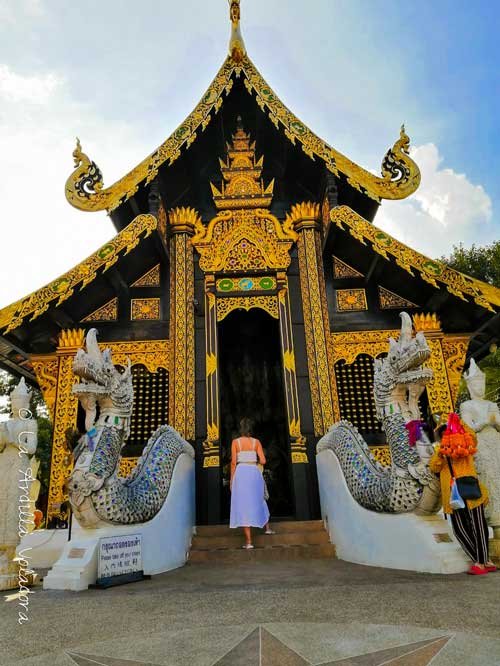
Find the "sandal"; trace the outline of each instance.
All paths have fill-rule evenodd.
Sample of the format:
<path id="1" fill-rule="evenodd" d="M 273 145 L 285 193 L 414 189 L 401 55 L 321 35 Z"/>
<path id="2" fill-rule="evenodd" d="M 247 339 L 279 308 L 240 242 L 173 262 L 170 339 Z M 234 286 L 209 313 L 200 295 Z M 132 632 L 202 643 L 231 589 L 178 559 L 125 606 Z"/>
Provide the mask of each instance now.
<path id="1" fill-rule="evenodd" d="M 245 549 L 249 550 L 250 549 L 254 549 L 254 547 L 252 543 L 247 543 L 243 545 L 242 548 Z"/>
<path id="2" fill-rule="evenodd" d="M 274 530 L 270 529 L 267 530 L 263 533 L 267 535 L 273 535 L 277 533 Z"/>
<path id="3" fill-rule="evenodd" d="M 487 568 L 482 568 L 477 565 L 472 565 L 469 569 L 467 573 L 471 575 L 481 575 L 489 573 Z"/>
<path id="4" fill-rule="evenodd" d="M 492 563 L 486 563 L 485 566 L 486 571 L 489 573 L 497 571 L 497 566 Z"/>

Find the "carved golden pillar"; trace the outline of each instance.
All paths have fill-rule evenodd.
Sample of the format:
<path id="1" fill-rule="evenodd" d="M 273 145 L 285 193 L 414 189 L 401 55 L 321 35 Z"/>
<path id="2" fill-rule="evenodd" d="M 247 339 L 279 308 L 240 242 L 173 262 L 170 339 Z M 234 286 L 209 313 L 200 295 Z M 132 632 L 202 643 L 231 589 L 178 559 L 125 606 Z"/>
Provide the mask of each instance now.
<path id="1" fill-rule="evenodd" d="M 285 392 L 291 451 L 291 459 L 293 464 L 309 463 L 306 448 L 306 440 L 301 431 L 301 423 L 296 372 L 295 361 L 295 356 L 291 318 L 288 285 L 285 274 L 278 274 L 278 283 L 279 289 L 278 298 L 281 344 L 285 384 Z"/>
<path id="2" fill-rule="evenodd" d="M 173 426 L 186 440 L 195 440 L 195 399 L 194 380 L 195 368 L 194 345 L 194 273 L 193 250 L 191 238 L 194 233 L 195 224 L 199 219 L 197 212 L 190 208 L 171 209 L 169 216 L 171 238 L 170 239 L 170 337 L 173 341 Z"/>
<path id="3" fill-rule="evenodd" d="M 47 523 L 52 518 L 59 515 L 61 503 L 67 500 L 67 491 L 65 485 L 72 468 L 72 457 L 67 445 L 67 431 L 75 429 L 77 421 L 78 399 L 72 394 L 72 389 L 75 379 L 72 368 L 73 360 L 77 350 L 83 346 L 84 340 L 84 329 L 69 329 L 61 331 L 56 355 L 58 362 L 57 384 L 53 417 L 53 435 L 47 518 Z"/>
<path id="4" fill-rule="evenodd" d="M 333 369 L 330 363 L 331 354 L 329 325 L 324 277 L 321 254 L 320 223 L 320 212 L 318 204 L 302 203 L 293 206 L 289 216 L 298 235 L 298 252 L 302 301 L 313 414 L 314 430 L 316 435 L 323 435 L 338 418 L 338 404 L 334 403 L 333 396 L 336 392 Z"/>
<path id="5" fill-rule="evenodd" d="M 427 313 L 416 315 L 412 318 L 416 332 L 423 332 L 430 348 L 432 354 L 426 364 L 433 370 L 434 374 L 433 380 L 427 386 L 427 393 L 430 409 L 433 414 L 446 413 L 452 412 L 454 407 L 443 350 L 442 343 L 444 335 L 442 331 L 440 322 L 436 315 Z"/>
<path id="6" fill-rule="evenodd" d="M 217 320 L 215 286 L 215 280 L 213 275 L 207 275 L 205 285 L 205 324 L 206 346 L 206 364 L 205 368 L 206 380 L 207 437 L 203 445 L 203 468 L 220 466 L 220 449 L 219 444 L 220 430 L 218 364 Z"/>
<path id="7" fill-rule="evenodd" d="M 54 413 L 56 400 L 59 365 L 59 357 L 55 353 L 43 355 L 31 355 L 30 360 L 33 367 L 38 384 L 49 413 L 50 420 L 54 423 Z"/>
<path id="8" fill-rule="evenodd" d="M 467 333 L 460 335 L 445 335 L 441 342 L 443 353 L 453 404 L 455 408 L 458 394 L 460 381 L 464 368 L 470 337 Z"/>

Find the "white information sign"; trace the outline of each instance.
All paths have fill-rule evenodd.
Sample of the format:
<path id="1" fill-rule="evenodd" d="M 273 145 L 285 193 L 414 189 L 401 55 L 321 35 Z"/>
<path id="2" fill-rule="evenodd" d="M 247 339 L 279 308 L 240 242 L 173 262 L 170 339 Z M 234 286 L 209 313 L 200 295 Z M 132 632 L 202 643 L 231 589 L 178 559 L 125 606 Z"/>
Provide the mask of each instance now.
<path id="1" fill-rule="evenodd" d="M 142 536 L 140 535 L 131 535 L 104 537 L 99 540 L 98 579 L 137 572 L 142 570 Z"/>

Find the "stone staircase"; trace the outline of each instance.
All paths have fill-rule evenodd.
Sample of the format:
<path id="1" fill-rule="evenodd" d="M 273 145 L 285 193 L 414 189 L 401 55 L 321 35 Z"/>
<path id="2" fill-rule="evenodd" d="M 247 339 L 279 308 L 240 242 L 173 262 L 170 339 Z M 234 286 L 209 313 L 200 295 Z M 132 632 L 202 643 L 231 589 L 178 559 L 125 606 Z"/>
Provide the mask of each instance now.
<path id="1" fill-rule="evenodd" d="M 244 538 L 242 529 L 231 529 L 226 525 L 200 526 L 196 528 L 196 534 L 193 538 L 188 563 L 213 562 L 228 562 L 232 563 L 333 558 L 335 554 L 335 547 L 330 543 L 328 535 L 321 520 L 313 521 L 292 521 L 272 522 L 271 527 L 277 533 L 273 535 L 265 535 L 262 530 L 252 529 L 254 550 L 243 550 Z"/>

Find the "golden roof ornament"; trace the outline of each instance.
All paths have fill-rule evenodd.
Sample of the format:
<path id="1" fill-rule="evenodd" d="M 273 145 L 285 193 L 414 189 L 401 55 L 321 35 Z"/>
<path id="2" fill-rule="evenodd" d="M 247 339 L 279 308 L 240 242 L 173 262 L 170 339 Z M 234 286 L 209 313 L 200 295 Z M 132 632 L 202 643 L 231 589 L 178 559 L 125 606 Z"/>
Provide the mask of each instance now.
<path id="1" fill-rule="evenodd" d="M 229 48 L 229 53 L 234 62 L 239 63 L 246 54 L 246 50 L 240 28 L 240 0 L 229 0 L 230 12 L 230 18 L 232 26 Z"/>
<path id="2" fill-rule="evenodd" d="M 216 206 L 219 210 L 241 208 L 267 208 L 271 204 L 274 185 L 274 179 L 265 187 L 261 177 L 264 159 L 262 155 L 257 161 L 255 154 L 255 142 L 251 142 L 250 135 L 244 130 L 241 116 L 237 116 L 236 131 L 232 136 L 232 143 L 227 143 L 227 156 L 226 161 L 219 159 L 223 179 L 220 188 L 211 182 L 212 195 Z"/>

